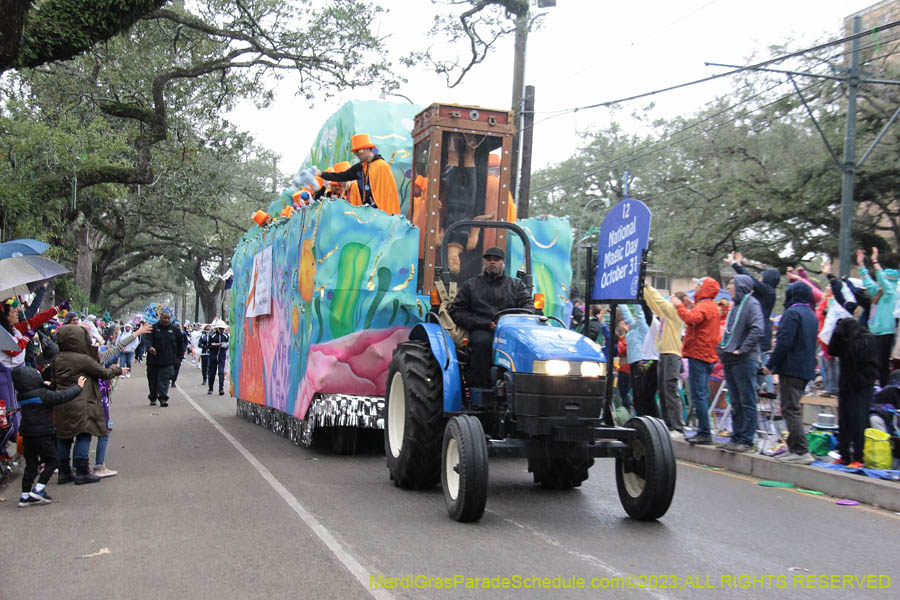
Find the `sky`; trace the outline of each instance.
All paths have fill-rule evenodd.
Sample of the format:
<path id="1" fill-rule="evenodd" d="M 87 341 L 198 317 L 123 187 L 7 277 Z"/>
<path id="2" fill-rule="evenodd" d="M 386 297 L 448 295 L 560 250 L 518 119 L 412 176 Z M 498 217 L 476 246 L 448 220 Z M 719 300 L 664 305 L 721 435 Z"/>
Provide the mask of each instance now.
<path id="1" fill-rule="evenodd" d="M 548 8 L 540 30 L 528 35 L 525 84 L 535 86 L 535 120 L 532 170 L 540 169 L 569 158 L 578 145 L 579 133 L 628 119 L 630 113 L 647 105 L 650 99 L 626 103 L 614 112 L 606 107 L 558 114 L 562 110 L 621 98 L 717 74 L 724 69 L 703 65 L 707 62 L 746 65 L 773 57 L 768 47 L 776 43 L 794 51 L 842 36 L 843 18 L 877 3 L 873 0 L 684 0 L 632 0 L 624 3 L 607 0 L 557 0 L 557 7 Z M 328 102 L 313 106 L 295 94 L 289 76 L 281 82 L 275 103 L 265 110 L 242 105 L 230 117 L 255 137 L 260 144 L 282 155 L 278 166 L 282 173 L 294 173 L 301 166 L 321 125 L 344 101 L 378 99 L 378 90 L 349 90 Z M 512 101 L 513 38 L 508 38 L 456 88 L 448 89 L 444 79 L 422 68 L 407 74 L 409 82 L 397 91 L 422 106 L 440 102 L 506 109 Z M 427 0 L 392 0 L 382 2 L 390 11 L 374 28 L 387 39 L 384 50 L 398 56 L 431 44 L 424 35 L 430 28 L 436 8 Z M 724 79 L 654 96 L 653 117 L 665 118 L 692 113 L 730 89 Z M 391 101 L 406 102 L 394 96 Z"/>

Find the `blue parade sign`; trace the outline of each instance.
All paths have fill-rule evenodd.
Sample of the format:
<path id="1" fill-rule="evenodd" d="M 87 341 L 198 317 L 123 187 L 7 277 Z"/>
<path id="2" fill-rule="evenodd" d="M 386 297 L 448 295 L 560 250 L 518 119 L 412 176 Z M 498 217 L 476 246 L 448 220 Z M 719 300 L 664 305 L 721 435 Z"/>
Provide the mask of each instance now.
<path id="1" fill-rule="evenodd" d="M 611 209 L 601 225 L 597 253 L 597 262 L 591 299 L 596 302 L 609 302 L 624 303 L 636 301 L 640 288 L 641 264 L 643 255 L 648 246 L 652 214 L 648 207 L 641 201 L 631 198 L 627 198 Z"/>

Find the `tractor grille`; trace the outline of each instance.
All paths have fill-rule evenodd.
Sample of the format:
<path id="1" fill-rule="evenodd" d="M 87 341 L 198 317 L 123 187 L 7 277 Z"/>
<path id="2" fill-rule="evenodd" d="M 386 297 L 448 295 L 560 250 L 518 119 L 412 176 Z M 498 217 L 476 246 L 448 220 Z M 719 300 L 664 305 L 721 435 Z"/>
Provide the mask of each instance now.
<path id="1" fill-rule="evenodd" d="M 606 378 L 588 378 L 576 376 L 556 376 L 516 373 L 509 375 L 508 387 L 511 405 L 517 421 L 519 430 L 532 434 L 542 434 L 551 433 L 553 425 L 560 422 L 559 417 L 568 417 L 572 419 L 596 419 L 600 416 L 605 395 L 606 385 Z"/>

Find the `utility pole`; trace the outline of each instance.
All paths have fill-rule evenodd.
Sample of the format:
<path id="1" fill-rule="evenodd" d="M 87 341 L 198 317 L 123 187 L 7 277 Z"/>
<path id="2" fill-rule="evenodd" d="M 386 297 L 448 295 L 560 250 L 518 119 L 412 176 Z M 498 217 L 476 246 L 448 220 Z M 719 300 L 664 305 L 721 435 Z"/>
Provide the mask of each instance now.
<path id="1" fill-rule="evenodd" d="M 841 213 L 839 243 L 840 277 L 849 276 L 851 263 L 851 252 L 853 211 L 854 179 L 857 166 L 855 162 L 856 110 L 857 93 L 860 83 L 859 58 L 860 37 L 852 40 L 852 51 L 850 57 L 850 68 L 847 75 L 848 91 L 848 100 L 843 158 L 841 166 L 842 178 Z M 861 17 L 857 15 L 853 20 L 853 35 L 861 33 Z"/>
<path id="2" fill-rule="evenodd" d="M 512 107 L 515 128 L 515 132 L 512 142 L 512 149 L 510 167 L 510 191 L 516 194 L 520 147 L 521 140 L 523 109 L 524 79 L 526 50 L 529 22 L 529 10 L 526 2 L 524 13 L 517 15 L 515 36 Z M 520 198 L 516 196 L 517 205 Z"/>
<path id="3" fill-rule="evenodd" d="M 900 105 L 879 132 L 858 161 L 855 158 L 857 95 L 861 84 L 900 85 L 900 80 L 876 79 L 871 78 L 860 69 L 860 42 L 862 29 L 861 16 L 854 16 L 849 68 L 844 76 L 838 76 L 765 68 L 751 68 L 754 70 L 786 74 L 794 86 L 795 90 L 836 166 L 842 173 L 840 230 L 839 239 L 839 273 L 841 277 L 849 275 L 852 262 L 852 225 L 854 213 L 854 178 L 889 129 L 900 117 Z M 799 76 L 846 82 L 848 86 L 848 97 L 843 158 L 839 159 L 802 92 L 793 79 L 794 75 Z M 707 62 L 707 66 L 719 66 L 733 68 L 745 68 L 741 66 Z"/>
<path id="4" fill-rule="evenodd" d="M 522 137 L 522 152 L 521 169 L 518 198 L 518 209 L 517 218 L 522 219 L 528 218 L 529 214 L 530 186 L 533 140 L 534 109 L 535 103 L 535 87 L 530 85 L 525 88 Z"/>

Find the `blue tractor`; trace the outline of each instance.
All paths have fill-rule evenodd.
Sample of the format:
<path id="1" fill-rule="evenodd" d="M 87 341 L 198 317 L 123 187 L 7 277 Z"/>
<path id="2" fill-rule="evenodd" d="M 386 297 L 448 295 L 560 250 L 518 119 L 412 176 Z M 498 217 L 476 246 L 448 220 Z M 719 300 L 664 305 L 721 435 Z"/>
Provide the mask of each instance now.
<path id="1" fill-rule="evenodd" d="M 487 498 L 488 456 L 525 457 L 535 482 L 548 489 L 571 489 L 585 482 L 596 457 L 614 457 L 618 495 L 627 514 L 638 520 L 654 520 L 665 514 L 673 497 L 676 475 L 674 454 L 668 429 L 658 418 L 632 417 L 623 428 L 613 425 L 611 404 L 606 396 L 606 360 L 599 344 L 567 328 L 561 320 L 531 309 L 511 309 L 498 312 L 492 350 L 491 388 L 478 388 L 467 385 L 468 354 L 464 346 L 458 347 L 435 315 L 413 329 L 408 342 L 400 343 L 393 353 L 386 384 L 385 451 L 391 479 L 402 489 L 428 489 L 441 482 L 449 515 L 457 521 L 477 521 L 484 513 Z M 462 221 L 448 227 L 443 240 L 451 239 L 453 227 L 503 228 L 517 234 L 524 246 L 525 268 L 516 275 L 532 290 L 531 253 L 528 235 L 515 224 L 493 221 Z M 450 270 L 436 267 L 436 276 L 449 288 Z M 441 244 L 442 264 L 447 265 L 447 241 Z"/>

